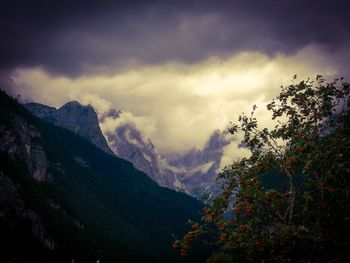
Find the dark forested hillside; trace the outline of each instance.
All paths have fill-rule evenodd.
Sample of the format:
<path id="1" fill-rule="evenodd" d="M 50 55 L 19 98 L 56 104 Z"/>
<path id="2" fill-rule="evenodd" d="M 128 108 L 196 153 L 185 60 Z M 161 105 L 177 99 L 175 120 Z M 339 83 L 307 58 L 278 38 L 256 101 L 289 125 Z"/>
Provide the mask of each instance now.
<path id="1" fill-rule="evenodd" d="M 49 124 L 33 116 L 15 100 L 0 92 L 0 210 L 1 248 L 0 261 L 32 262 L 70 262 L 73 257 L 78 262 L 94 262 L 100 255 L 103 262 L 178 262 L 182 260 L 170 249 L 174 236 L 180 236 L 188 229 L 185 223 L 188 218 L 198 219 L 202 204 L 196 200 L 184 194 L 160 187 L 143 173 L 138 171 L 128 162 L 106 153 L 83 138 L 67 130 Z M 200 261 L 198 255 L 185 260 Z"/>

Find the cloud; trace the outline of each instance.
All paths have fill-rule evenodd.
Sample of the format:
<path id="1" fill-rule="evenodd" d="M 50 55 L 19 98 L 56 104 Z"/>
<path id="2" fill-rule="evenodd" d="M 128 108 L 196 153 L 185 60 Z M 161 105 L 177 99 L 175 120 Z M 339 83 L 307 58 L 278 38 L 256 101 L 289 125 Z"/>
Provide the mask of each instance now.
<path id="1" fill-rule="evenodd" d="M 100 121 L 100 126 L 102 131 L 105 136 L 110 133 L 113 134 L 117 128 L 122 126 L 126 124 L 132 124 L 139 128 L 141 133 L 142 133 L 143 137 L 148 138 L 150 138 L 152 135 L 156 133 L 156 123 L 155 121 L 152 117 L 148 116 L 136 116 L 131 113 L 132 112 L 126 111 L 124 111 L 120 113 L 118 118 L 108 117 L 104 118 L 104 119 L 101 123 Z"/>
<path id="2" fill-rule="evenodd" d="M 101 115 L 110 108 L 115 108 L 123 112 L 120 119 L 109 119 L 101 125 L 105 133 L 123 122 L 132 122 L 142 131 L 144 135 L 152 140 L 160 152 L 185 151 L 195 146 L 199 148 L 203 147 L 214 130 L 219 129 L 224 130 L 230 121 L 236 121 L 239 114 L 243 112 L 249 113 L 253 104 L 259 105 L 257 115 L 263 125 L 272 125 L 263 105 L 278 93 L 281 84 L 289 84 L 293 75 L 297 73 L 300 78 L 313 77 L 317 74 L 324 74 L 330 77 L 336 77 L 341 70 L 340 66 L 326 53 L 316 46 L 309 46 L 290 56 L 279 54 L 272 58 L 261 53 L 255 52 L 244 52 L 230 56 L 226 59 L 214 57 L 202 62 L 194 64 L 188 64 L 177 62 L 171 62 L 155 66 L 146 66 L 122 71 L 107 75 L 85 75 L 75 78 L 64 76 L 53 75 L 40 68 L 24 68 L 15 70 L 12 75 L 13 81 L 8 89 L 13 94 L 21 94 L 24 100 L 31 100 L 58 107 L 70 100 L 75 100 L 92 104 Z M 243 150 L 237 148 L 237 142 L 231 148 L 227 148 L 227 152 L 232 151 L 240 154 Z"/>
<path id="3" fill-rule="evenodd" d="M 52 2 L 37 0 L 30 1 L 13 0 L 2 3 L 0 14 L 0 49 L 2 53 L 0 64 L 0 70 L 22 67 L 41 67 L 53 74 L 77 77 L 86 74 L 96 73 L 113 74 L 118 70 L 123 70 L 137 66 L 164 64 L 173 61 L 198 64 L 213 56 L 222 58 L 245 51 L 264 53 L 272 57 L 280 52 L 290 55 L 311 44 L 323 45 L 329 54 L 336 54 L 338 49 L 348 49 L 350 41 L 350 24 L 348 20 L 349 1 L 338 0 L 334 5 L 326 1 L 312 1 L 292 0 L 277 1 L 272 0 L 260 1 L 233 0 L 203 1 L 192 0 L 162 1 L 108 1 L 78 0 L 73 2 L 66 0 Z"/>
<path id="4" fill-rule="evenodd" d="M 248 149 L 241 147 L 239 147 L 240 140 L 235 140 L 223 148 L 223 155 L 221 159 L 220 165 L 216 172 L 221 172 L 223 168 L 229 165 L 233 162 L 245 157 L 250 157 L 251 153 Z"/>

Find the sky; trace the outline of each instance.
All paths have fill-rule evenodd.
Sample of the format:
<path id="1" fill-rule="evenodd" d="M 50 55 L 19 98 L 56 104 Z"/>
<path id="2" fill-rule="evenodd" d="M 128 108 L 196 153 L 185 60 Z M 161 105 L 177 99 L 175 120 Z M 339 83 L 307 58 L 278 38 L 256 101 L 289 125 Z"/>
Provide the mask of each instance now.
<path id="1" fill-rule="evenodd" d="M 121 123 L 131 122 L 140 129 L 144 136 L 151 139 L 160 152 L 182 152 L 194 147 L 203 148 L 214 129 L 225 130 L 230 121 L 236 121 L 239 114 L 250 111 L 254 104 L 258 105 L 258 117 L 262 126 L 272 126 L 264 105 L 279 93 L 280 86 L 290 84 L 295 73 L 301 79 L 321 74 L 330 79 L 343 76 L 349 81 L 350 69 L 347 62 L 350 58 L 350 27 L 348 12 L 350 5 L 345 1 L 316 1 L 284 0 L 272 1 L 226 0 L 149 1 L 69 0 L 52 1 L 36 0 L 29 1 L 11 0 L 2 0 L 0 11 L 0 86 L 15 97 L 20 93 L 22 101 L 34 101 L 57 107 L 71 100 L 77 100 L 85 104 L 92 104 L 100 115 L 112 108 L 123 111 L 119 120 L 108 119 L 100 125 L 104 132 L 111 131 Z M 241 150 L 237 141 L 225 151 L 238 156 Z"/>

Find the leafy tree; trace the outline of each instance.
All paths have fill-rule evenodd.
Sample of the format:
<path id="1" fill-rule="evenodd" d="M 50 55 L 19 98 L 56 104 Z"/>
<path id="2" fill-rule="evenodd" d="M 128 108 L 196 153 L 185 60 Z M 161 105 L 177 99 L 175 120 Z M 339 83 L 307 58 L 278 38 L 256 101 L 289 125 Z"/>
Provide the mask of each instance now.
<path id="1" fill-rule="evenodd" d="M 346 254 L 350 247 L 350 170 L 349 159 L 350 147 L 349 110 L 350 102 L 349 97 L 350 85 L 341 78 L 329 83 L 319 75 L 314 82 L 309 79 L 296 83 L 296 75 L 292 84 L 286 87 L 281 87 L 281 93 L 266 106 L 277 125 L 272 129 L 259 129 L 254 113 L 257 106 L 254 106 L 251 115 L 240 116 L 237 124 L 231 124 L 229 131 L 232 135 L 241 131 L 244 136 L 243 142 L 251 152 L 251 156 L 240 160 L 225 168 L 218 176 L 224 190 L 203 211 L 203 216 L 200 222 L 191 222 L 192 230 L 186 234 L 182 240 L 175 241 L 173 248 L 178 249 L 181 255 L 186 255 L 196 240 L 202 239 L 218 248 L 207 261 L 212 262 L 343 262 L 347 260 Z"/>

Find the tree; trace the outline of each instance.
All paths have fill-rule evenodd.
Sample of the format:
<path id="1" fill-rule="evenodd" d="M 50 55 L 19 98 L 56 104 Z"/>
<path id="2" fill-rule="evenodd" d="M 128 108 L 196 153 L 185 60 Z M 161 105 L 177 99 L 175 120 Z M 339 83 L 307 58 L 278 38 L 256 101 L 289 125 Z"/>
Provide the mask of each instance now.
<path id="1" fill-rule="evenodd" d="M 191 222 L 192 230 L 187 233 L 182 240 L 175 241 L 173 247 L 179 250 L 181 255 L 186 255 L 194 243 L 199 239 L 206 240 L 217 248 L 208 261 L 213 262 L 341 262 L 346 261 L 346 254 L 350 246 L 350 158 L 349 99 L 350 85 L 341 78 L 328 83 L 319 75 L 314 82 L 309 79 L 296 83 L 296 75 L 292 84 L 286 87 L 281 87 L 281 93 L 266 106 L 271 113 L 271 118 L 277 122 L 273 129 L 259 128 L 254 114 L 256 105 L 249 116 L 240 116 L 238 124 L 231 124 L 229 130 L 231 134 L 241 132 L 244 136 L 243 143 L 251 150 L 251 156 L 240 160 L 227 167 L 217 176 L 222 185 L 222 193 L 211 201 L 203 211 L 203 216 L 200 222 Z"/>

